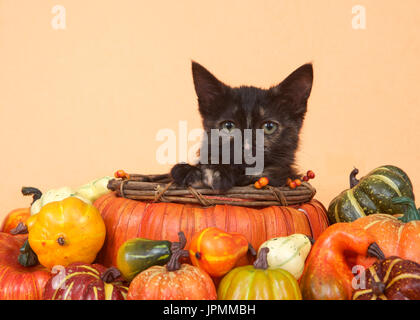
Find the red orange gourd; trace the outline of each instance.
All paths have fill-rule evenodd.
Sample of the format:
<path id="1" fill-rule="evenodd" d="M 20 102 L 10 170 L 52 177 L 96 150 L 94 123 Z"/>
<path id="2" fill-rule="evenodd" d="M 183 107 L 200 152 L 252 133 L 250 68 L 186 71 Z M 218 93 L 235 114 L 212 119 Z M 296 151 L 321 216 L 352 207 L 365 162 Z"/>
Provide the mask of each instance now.
<path id="1" fill-rule="evenodd" d="M 210 275 L 214 277 L 219 277 L 224 275 L 234 267 L 239 259 L 246 255 L 250 248 L 249 243 L 244 235 L 236 233 L 228 233 L 215 227 L 209 227 L 198 233 L 193 236 L 189 250 L 190 259 L 193 265 L 200 267 Z"/>

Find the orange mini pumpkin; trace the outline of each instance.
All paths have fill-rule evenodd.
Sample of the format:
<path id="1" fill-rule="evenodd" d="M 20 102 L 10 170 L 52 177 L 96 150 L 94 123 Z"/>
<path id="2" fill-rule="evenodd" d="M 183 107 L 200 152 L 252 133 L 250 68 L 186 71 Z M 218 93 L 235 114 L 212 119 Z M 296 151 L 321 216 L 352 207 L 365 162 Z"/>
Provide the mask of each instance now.
<path id="1" fill-rule="evenodd" d="M 404 215 L 401 217 L 384 214 L 373 214 L 355 220 L 352 224 L 364 229 L 375 237 L 376 242 L 380 246 L 386 257 L 391 256 L 397 256 L 406 260 L 410 260 L 420 264 L 420 213 L 416 207 L 412 199 L 405 197 L 393 198 L 392 203 L 402 205 L 404 210 Z"/>
<path id="2" fill-rule="evenodd" d="M 66 266 L 74 262 L 92 263 L 104 243 L 106 231 L 104 222 L 99 212 L 94 206 L 90 205 L 75 197 L 70 197 L 61 201 L 51 202 L 44 206 L 38 214 L 32 216 L 27 222 L 29 230 L 29 244 L 38 257 L 40 263 L 44 266 L 51 269 L 55 265 L 59 265 Z"/>
<path id="3" fill-rule="evenodd" d="M 130 284 L 127 297 L 127 300 L 217 300 L 216 288 L 211 278 L 206 272 L 199 268 L 186 263 L 181 264 L 179 260 L 184 257 L 185 259 L 189 255 L 188 251 L 184 249 L 186 242 L 185 233 L 181 232 L 178 234 L 181 241 L 174 246 L 174 250 L 168 263 L 164 266 L 153 266 L 137 275 Z"/>
<path id="4" fill-rule="evenodd" d="M 39 265 L 28 267 L 23 266 L 19 260 L 20 249 L 23 245 L 26 239 L 26 235 L 18 235 L 14 236 L 7 233 L 0 232 L 0 300 L 41 300 L 44 287 L 51 276 L 50 272 L 45 268 Z"/>

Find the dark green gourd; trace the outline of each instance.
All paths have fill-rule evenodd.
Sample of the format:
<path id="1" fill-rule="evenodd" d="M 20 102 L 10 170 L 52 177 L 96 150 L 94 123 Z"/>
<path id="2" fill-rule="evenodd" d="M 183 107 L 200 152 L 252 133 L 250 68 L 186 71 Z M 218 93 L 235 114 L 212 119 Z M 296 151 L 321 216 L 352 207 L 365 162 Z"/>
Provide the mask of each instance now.
<path id="1" fill-rule="evenodd" d="M 376 213 L 395 214 L 403 212 L 401 205 L 392 203 L 392 199 L 398 197 L 407 197 L 414 200 L 413 187 L 411 182 L 407 174 L 399 168 L 391 165 L 385 165 L 375 169 L 359 180 L 355 178 L 359 171 L 355 168 L 350 175 L 350 189 L 344 191 L 331 201 L 328 210 L 328 215 L 330 223 L 345 222 L 350 222 L 364 216 Z"/>
<path id="2" fill-rule="evenodd" d="M 154 265 L 163 265 L 167 263 L 171 256 L 171 242 L 165 240 L 159 241 L 141 238 L 137 238 L 126 241 L 119 249 L 117 260 L 117 268 L 119 269 L 126 280 L 130 281 L 139 273 Z"/>
<path id="3" fill-rule="evenodd" d="M 117 267 L 123 276 L 128 281 L 130 281 L 139 273 L 155 265 L 164 265 L 168 263 L 173 253 L 176 252 L 185 247 L 187 240 L 184 233 L 181 230 L 178 234 L 179 242 L 173 242 L 165 240 L 153 240 L 142 238 L 136 238 L 128 240 L 122 244 L 118 251 L 117 260 Z"/>

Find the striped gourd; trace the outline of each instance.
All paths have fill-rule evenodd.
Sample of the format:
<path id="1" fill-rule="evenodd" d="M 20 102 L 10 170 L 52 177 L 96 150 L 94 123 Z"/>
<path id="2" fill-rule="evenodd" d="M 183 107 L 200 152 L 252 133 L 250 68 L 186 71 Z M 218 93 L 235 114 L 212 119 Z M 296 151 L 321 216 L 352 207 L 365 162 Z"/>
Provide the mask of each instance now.
<path id="1" fill-rule="evenodd" d="M 43 296 L 44 300 L 125 300 L 128 290 L 128 283 L 124 282 L 119 271 L 113 267 L 108 269 L 101 265 L 95 264 L 73 263 L 66 267 L 61 267 L 56 270 L 56 275 L 49 279 L 45 286 Z"/>
<path id="2" fill-rule="evenodd" d="M 420 300 L 420 265 L 412 261 L 403 259 L 396 257 L 389 257 L 391 258 L 376 262 L 366 270 L 364 282 L 364 286 L 353 293 L 353 300 Z"/>
<path id="3" fill-rule="evenodd" d="M 364 216 L 376 213 L 395 214 L 402 212 L 401 206 L 391 203 L 392 199 L 396 197 L 407 197 L 414 200 L 413 188 L 410 179 L 404 171 L 397 167 L 389 165 L 384 165 L 373 170 L 361 179 L 357 181 L 356 176 L 359 170 L 355 169 L 350 173 L 350 183 L 351 189 L 346 190 L 333 199 L 328 208 L 328 215 L 330 223 L 343 222 L 350 222 Z"/>

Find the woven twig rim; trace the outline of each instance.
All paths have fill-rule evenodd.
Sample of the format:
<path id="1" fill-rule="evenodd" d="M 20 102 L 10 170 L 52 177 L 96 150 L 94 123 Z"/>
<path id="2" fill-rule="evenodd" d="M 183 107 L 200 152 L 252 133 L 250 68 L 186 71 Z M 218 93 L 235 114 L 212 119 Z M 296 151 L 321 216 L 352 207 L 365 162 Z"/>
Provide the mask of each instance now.
<path id="1" fill-rule="evenodd" d="M 172 202 L 190 204 L 198 204 L 204 207 L 219 205 L 228 205 L 252 207 L 282 206 L 295 205 L 308 202 L 313 198 L 316 193 L 315 188 L 307 182 L 302 182 L 302 185 L 293 190 L 287 186 L 277 187 L 268 186 L 261 189 L 256 189 L 253 185 L 237 187 L 232 188 L 223 194 L 209 188 L 180 187 L 175 185 L 168 174 L 154 175 L 148 175 L 130 174 L 130 179 L 111 179 L 108 184 L 108 189 L 115 191 L 118 196 L 130 199 L 136 200 L 158 202 Z"/>

